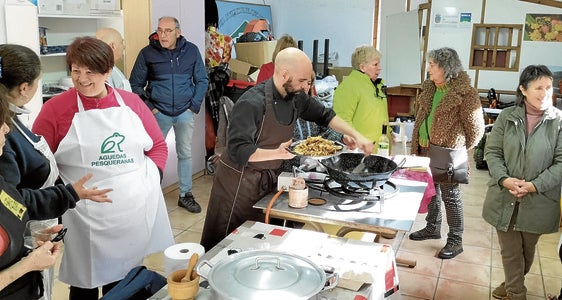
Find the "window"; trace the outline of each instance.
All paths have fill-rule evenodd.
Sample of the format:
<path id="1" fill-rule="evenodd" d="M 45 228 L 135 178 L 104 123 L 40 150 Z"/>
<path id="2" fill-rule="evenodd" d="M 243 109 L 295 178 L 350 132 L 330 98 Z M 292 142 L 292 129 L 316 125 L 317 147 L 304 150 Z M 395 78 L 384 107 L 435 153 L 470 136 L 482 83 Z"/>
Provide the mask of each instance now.
<path id="1" fill-rule="evenodd" d="M 469 65 L 470 69 L 481 70 L 518 71 L 520 58 L 520 52 L 522 37 L 522 25 L 518 24 L 474 24 L 473 29 L 470 61 Z"/>

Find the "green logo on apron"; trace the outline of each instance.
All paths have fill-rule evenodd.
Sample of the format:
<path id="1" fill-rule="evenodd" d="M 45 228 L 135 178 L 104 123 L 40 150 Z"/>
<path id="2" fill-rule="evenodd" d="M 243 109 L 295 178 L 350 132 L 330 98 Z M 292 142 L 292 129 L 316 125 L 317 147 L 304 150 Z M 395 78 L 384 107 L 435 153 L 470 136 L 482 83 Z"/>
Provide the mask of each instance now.
<path id="1" fill-rule="evenodd" d="M 125 136 L 122 135 L 117 132 L 115 132 L 115 133 L 104 140 L 101 146 L 101 152 L 102 154 L 115 153 L 115 148 L 117 148 L 118 152 L 124 152 L 121 148 L 121 143 L 125 140 Z"/>

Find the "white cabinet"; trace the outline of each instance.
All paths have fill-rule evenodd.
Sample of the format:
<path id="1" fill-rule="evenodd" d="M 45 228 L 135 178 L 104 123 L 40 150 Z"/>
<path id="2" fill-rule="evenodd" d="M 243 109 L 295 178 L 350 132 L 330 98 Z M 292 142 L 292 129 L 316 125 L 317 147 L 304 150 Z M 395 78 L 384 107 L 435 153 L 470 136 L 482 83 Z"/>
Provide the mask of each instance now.
<path id="1" fill-rule="evenodd" d="M 117 14 L 105 15 L 48 15 L 38 14 L 38 21 L 39 27 L 46 27 L 46 34 L 47 44 L 49 47 L 56 46 L 68 46 L 76 37 L 87 36 L 94 36 L 96 29 L 104 27 L 112 27 L 119 31 L 123 34 L 123 20 L 122 13 Z M 68 75 L 64 51 L 63 53 L 55 53 L 41 54 L 41 59 L 43 70 L 43 83 L 56 83 L 59 79 Z"/>

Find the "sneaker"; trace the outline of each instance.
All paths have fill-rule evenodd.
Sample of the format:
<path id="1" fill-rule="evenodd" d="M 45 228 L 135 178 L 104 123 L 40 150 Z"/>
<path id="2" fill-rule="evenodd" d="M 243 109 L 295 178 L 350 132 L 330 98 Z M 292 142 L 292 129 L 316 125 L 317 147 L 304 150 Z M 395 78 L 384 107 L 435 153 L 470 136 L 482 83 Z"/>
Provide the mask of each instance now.
<path id="1" fill-rule="evenodd" d="M 424 228 L 422 229 L 414 232 L 409 235 L 409 239 L 417 241 L 420 241 L 430 239 L 440 239 L 441 237 L 440 233 L 438 232 L 433 232 L 427 229 L 428 228 Z"/>
<path id="2" fill-rule="evenodd" d="M 456 245 L 448 242 L 447 243 L 440 251 L 438 255 L 439 258 L 444 259 L 450 259 L 455 257 L 459 254 L 463 252 L 463 249 L 461 244 Z"/>
<path id="3" fill-rule="evenodd" d="M 189 212 L 194 213 L 200 213 L 201 209 L 200 205 L 196 202 L 193 196 L 190 192 L 189 192 L 184 195 L 185 196 L 180 196 L 178 200 L 178 206 L 187 209 Z"/>
<path id="4" fill-rule="evenodd" d="M 507 292 L 505 288 L 505 282 L 502 282 L 499 286 L 494 289 L 492 293 L 493 298 L 498 299 L 502 299 L 505 297 L 507 297 Z"/>

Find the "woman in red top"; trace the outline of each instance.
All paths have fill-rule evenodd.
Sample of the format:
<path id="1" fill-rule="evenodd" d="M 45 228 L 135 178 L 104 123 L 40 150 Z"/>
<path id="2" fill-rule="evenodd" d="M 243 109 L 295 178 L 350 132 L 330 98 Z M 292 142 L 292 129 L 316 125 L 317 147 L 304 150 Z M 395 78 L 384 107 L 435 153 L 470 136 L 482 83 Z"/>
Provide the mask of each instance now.
<path id="1" fill-rule="evenodd" d="M 112 50 L 106 43 L 91 37 L 83 37 L 75 40 L 67 49 L 66 57 L 74 87 L 63 93 L 52 98 L 44 104 L 33 126 L 33 132 L 44 136 L 55 156 L 63 182 L 73 181 L 87 173 L 92 173 L 97 180 L 91 184 L 98 186 L 110 186 L 114 189 L 109 196 L 113 201 L 111 209 L 95 204 L 79 202 L 74 210 L 67 211 L 61 219 L 68 229 L 65 239 L 65 247 L 58 279 L 70 285 L 70 299 L 98 299 L 98 287 L 102 286 L 102 293 L 106 292 L 133 268 L 141 264 L 146 255 L 163 250 L 174 243 L 173 237 L 160 184 L 161 175 L 167 159 L 167 146 L 154 116 L 137 94 L 115 89 L 105 83 L 114 65 Z M 127 251 L 115 251 L 115 249 L 127 249 Z"/>
<path id="2" fill-rule="evenodd" d="M 272 77 L 274 73 L 274 62 L 277 55 L 280 51 L 286 48 L 291 47 L 297 47 L 297 43 L 293 37 L 289 35 L 284 35 L 277 40 L 275 49 L 272 55 L 272 61 L 264 64 L 260 68 L 260 70 L 257 78 L 256 83 L 259 83 L 268 79 Z"/>

